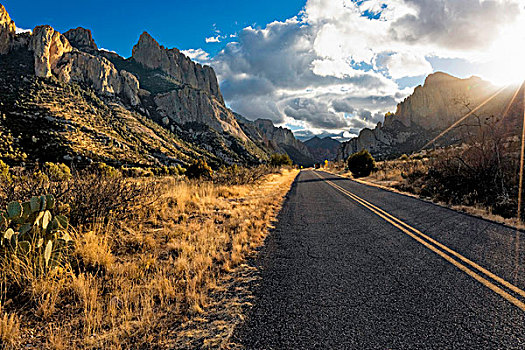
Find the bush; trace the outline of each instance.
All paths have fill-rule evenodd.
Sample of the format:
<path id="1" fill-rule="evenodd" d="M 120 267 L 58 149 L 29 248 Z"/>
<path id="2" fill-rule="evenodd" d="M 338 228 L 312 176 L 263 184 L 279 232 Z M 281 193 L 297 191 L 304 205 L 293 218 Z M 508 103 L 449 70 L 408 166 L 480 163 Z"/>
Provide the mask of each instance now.
<path id="1" fill-rule="evenodd" d="M 93 170 L 99 175 L 103 177 L 116 177 L 120 175 L 120 171 L 111 166 L 103 162 L 97 162 L 99 163 L 94 163 Z"/>
<path id="2" fill-rule="evenodd" d="M 44 172 L 49 178 L 49 180 L 54 181 L 63 181 L 67 180 L 71 178 L 71 171 L 69 167 L 63 163 L 57 164 L 49 162 L 44 163 Z"/>
<path id="3" fill-rule="evenodd" d="M 1 160 L 0 161 L 0 182 L 10 182 L 11 180 L 11 176 L 9 170 L 9 166 Z"/>
<path id="4" fill-rule="evenodd" d="M 262 165 L 257 167 L 250 168 L 236 165 L 233 165 L 229 167 L 224 167 L 220 169 L 214 174 L 213 181 L 215 183 L 225 185 L 241 185 L 252 184 L 257 182 L 267 175 L 275 171 L 275 168 L 270 167 L 266 165 Z"/>
<path id="5" fill-rule="evenodd" d="M 277 154 L 272 154 L 269 164 L 274 167 L 289 166 L 293 165 L 293 163 L 289 156 L 286 154 L 281 154 L 275 153 Z"/>
<path id="6" fill-rule="evenodd" d="M 354 177 L 365 177 L 370 175 L 375 168 L 375 161 L 371 154 L 370 154 L 368 150 L 364 150 L 353 154 L 347 159 L 348 168 L 351 172 Z"/>
<path id="7" fill-rule="evenodd" d="M 186 176 L 190 179 L 199 179 L 203 178 L 207 179 L 211 179 L 213 175 L 213 171 L 211 168 L 204 159 L 200 159 L 195 161 L 187 168 L 186 172 Z"/>

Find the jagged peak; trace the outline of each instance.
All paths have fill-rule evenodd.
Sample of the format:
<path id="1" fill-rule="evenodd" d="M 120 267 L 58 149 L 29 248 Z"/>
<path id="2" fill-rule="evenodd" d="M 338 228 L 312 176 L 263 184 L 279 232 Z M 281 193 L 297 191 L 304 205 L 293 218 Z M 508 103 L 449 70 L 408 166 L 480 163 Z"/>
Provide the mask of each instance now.
<path id="1" fill-rule="evenodd" d="M 9 52 L 11 48 L 13 40 L 16 35 L 16 28 L 15 23 L 10 17 L 4 6 L 0 4 L 0 54 L 5 54 Z"/>
<path id="2" fill-rule="evenodd" d="M 99 50 L 92 36 L 91 30 L 81 27 L 77 27 L 77 28 L 69 30 L 63 34 L 69 41 L 72 46 L 79 49 Z"/>

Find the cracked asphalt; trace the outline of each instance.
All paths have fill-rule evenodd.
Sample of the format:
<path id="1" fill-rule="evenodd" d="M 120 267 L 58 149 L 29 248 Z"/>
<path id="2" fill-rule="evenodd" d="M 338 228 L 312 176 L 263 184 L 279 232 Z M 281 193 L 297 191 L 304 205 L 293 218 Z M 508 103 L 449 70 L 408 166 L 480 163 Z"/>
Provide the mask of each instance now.
<path id="1" fill-rule="evenodd" d="M 244 324 L 235 331 L 232 341 L 252 349 L 525 349 L 525 312 L 374 213 L 331 186 L 316 173 L 384 210 L 518 287 L 525 290 L 525 251 L 523 234 L 507 227 L 440 207 L 424 201 L 361 184 L 326 173 L 307 170 L 300 173 L 292 186 L 274 229 L 269 235 L 256 263 L 261 271 L 261 280 L 253 288 L 255 303 Z"/>

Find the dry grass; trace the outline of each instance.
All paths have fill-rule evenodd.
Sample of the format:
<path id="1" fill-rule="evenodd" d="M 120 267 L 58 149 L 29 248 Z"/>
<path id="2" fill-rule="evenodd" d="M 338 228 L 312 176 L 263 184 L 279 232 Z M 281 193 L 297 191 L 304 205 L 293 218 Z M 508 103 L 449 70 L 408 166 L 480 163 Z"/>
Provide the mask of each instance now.
<path id="1" fill-rule="evenodd" d="M 44 277 L 28 274 L 30 283 L 25 288 L 24 306 L 17 296 L 5 294 L 3 300 L 9 300 L 9 314 L 2 313 L 1 335 L 4 343 L 15 344 L 19 341 L 36 348 L 63 349 L 116 349 L 174 347 L 190 347 L 224 343 L 240 317 L 225 318 L 219 323 L 201 323 L 212 308 L 217 309 L 217 298 L 222 299 L 221 304 L 223 308 L 236 307 L 231 301 L 239 296 L 226 292 L 233 282 L 240 278 L 243 262 L 263 241 L 297 172 L 293 170 L 284 170 L 280 173 L 268 175 L 257 184 L 224 186 L 207 182 L 186 182 L 171 178 L 164 178 L 156 185 L 154 205 L 136 205 L 126 218 L 118 221 L 97 220 L 95 224 L 77 228 L 75 235 L 77 247 L 71 264 L 60 268 Z M 135 181 L 153 181 L 148 178 Z M 189 323 L 197 326 L 188 328 Z"/>
<path id="2" fill-rule="evenodd" d="M 419 181 L 422 174 L 427 174 L 432 158 L 427 158 L 415 157 L 417 158 L 401 159 L 377 162 L 377 171 L 372 173 L 370 176 L 354 180 L 365 184 L 374 186 L 394 192 L 414 197 L 420 197 L 423 199 L 430 200 L 436 204 L 459 211 L 467 213 L 471 215 L 509 226 L 518 229 L 525 229 L 525 224 L 514 218 L 505 218 L 500 215 L 494 214 L 492 210 L 480 204 L 474 205 L 455 205 L 430 198 L 421 197 L 421 192 L 424 183 Z M 331 171 L 345 177 L 352 178 L 351 172 L 339 170 Z"/>

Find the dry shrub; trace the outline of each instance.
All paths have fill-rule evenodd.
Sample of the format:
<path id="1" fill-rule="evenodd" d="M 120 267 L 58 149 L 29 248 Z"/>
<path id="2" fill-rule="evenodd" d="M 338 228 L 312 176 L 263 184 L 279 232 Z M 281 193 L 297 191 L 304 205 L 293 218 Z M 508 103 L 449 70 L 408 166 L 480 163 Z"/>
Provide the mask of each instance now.
<path id="1" fill-rule="evenodd" d="M 233 166 L 221 168 L 219 171 L 214 174 L 213 181 L 214 183 L 224 185 L 241 185 L 252 184 L 256 183 L 264 178 L 268 174 L 274 173 L 279 169 L 265 165 L 248 168 L 250 167 L 245 167 L 234 165 Z"/>
<path id="2" fill-rule="evenodd" d="M 8 349 L 16 349 L 20 342 L 20 322 L 19 318 L 16 314 L 12 313 L 11 314 L 7 313 L 2 310 L 2 306 L 0 303 L 0 347 Z"/>
<path id="3" fill-rule="evenodd" d="M 250 184 L 238 185 L 226 185 L 209 182 L 186 182 L 174 177 L 138 179 L 106 178 L 74 174 L 72 180 L 58 190 L 66 189 L 61 198 L 70 209 L 70 215 L 83 224 L 77 225 L 75 237 L 76 245 L 71 264 L 44 278 L 25 272 L 32 283 L 25 283 L 22 291 L 29 296 L 29 303 L 14 298 L 9 311 L 23 310 L 21 336 L 28 345 L 38 348 L 142 348 L 158 348 L 170 338 L 177 337 L 173 332 L 188 321 L 205 313 L 210 304 L 209 294 L 221 285 L 221 281 L 229 272 L 234 271 L 255 248 L 260 245 L 296 173 L 288 170 L 282 174 L 238 175 Z M 26 318 L 34 325 L 31 330 L 24 330 L 23 325 Z M 205 334 L 211 330 L 202 330 L 197 334 Z M 223 326 L 221 333 L 230 334 Z"/>

